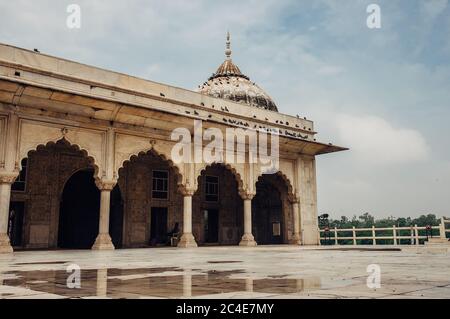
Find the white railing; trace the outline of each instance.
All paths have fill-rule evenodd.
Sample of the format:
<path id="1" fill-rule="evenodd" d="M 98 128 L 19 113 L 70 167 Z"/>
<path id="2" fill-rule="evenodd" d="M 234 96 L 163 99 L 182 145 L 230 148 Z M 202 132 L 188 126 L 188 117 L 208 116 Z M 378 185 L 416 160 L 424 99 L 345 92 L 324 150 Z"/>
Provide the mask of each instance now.
<path id="1" fill-rule="evenodd" d="M 389 240 L 393 242 L 393 245 L 401 245 L 403 239 L 403 244 L 416 245 L 420 245 L 420 240 L 426 241 L 425 240 L 431 237 L 446 239 L 446 234 L 450 233 L 450 229 L 446 229 L 446 225 L 450 223 L 450 219 L 446 219 L 442 216 L 440 226 L 432 226 L 431 228 L 414 226 L 406 227 L 398 227 L 394 225 L 393 227 L 377 228 L 373 226 L 370 228 L 356 228 L 354 227 L 346 229 L 331 228 L 327 230 L 319 229 L 319 243 L 326 240 L 328 244 L 341 245 L 343 240 L 350 241 L 350 244 L 356 245 L 360 244 L 359 241 L 364 240 L 370 240 L 372 245 L 378 245 L 377 240 Z M 357 234 L 363 232 L 371 232 L 371 236 L 358 236 Z M 385 232 L 392 232 L 392 236 L 386 235 L 382 235 L 376 234 L 382 231 Z M 339 233 L 344 233 L 342 232 L 352 233 L 352 236 L 339 236 Z M 430 236 L 433 234 L 433 230 L 439 230 L 439 235 Z M 419 235 L 419 231 L 426 231 L 429 235 Z"/>

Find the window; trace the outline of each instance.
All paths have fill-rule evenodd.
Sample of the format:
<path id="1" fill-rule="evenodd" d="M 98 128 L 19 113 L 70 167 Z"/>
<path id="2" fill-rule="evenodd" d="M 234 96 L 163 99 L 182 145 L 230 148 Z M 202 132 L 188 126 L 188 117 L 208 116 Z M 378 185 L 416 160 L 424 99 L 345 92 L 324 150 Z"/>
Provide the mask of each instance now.
<path id="1" fill-rule="evenodd" d="M 19 175 L 14 183 L 13 182 L 12 189 L 14 191 L 25 191 L 26 187 L 27 167 L 27 159 L 23 159 L 21 163 L 22 167 L 22 169 L 19 174 Z"/>
<path id="2" fill-rule="evenodd" d="M 152 198 L 161 199 L 168 199 L 168 181 L 169 175 L 168 171 L 162 171 L 154 170 L 152 173 L 153 182 L 152 193 Z"/>
<path id="3" fill-rule="evenodd" d="M 219 178 L 216 176 L 206 176 L 205 179 L 205 197 L 206 201 L 211 202 L 217 202 L 219 199 Z"/>

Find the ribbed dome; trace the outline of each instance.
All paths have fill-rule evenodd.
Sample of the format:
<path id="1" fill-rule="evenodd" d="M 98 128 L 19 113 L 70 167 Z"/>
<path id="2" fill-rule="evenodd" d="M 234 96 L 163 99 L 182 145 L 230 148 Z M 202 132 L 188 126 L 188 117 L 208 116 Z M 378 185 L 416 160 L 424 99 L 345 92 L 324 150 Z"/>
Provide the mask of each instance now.
<path id="1" fill-rule="evenodd" d="M 214 74 L 204 84 L 199 86 L 199 92 L 203 94 L 218 98 L 222 98 L 257 107 L 274 111 L 278 111 L 278 110 L 275 104 L 268 94 L 257 85 L 249 80 L 251 79 L 242 73 L 238 67 L 231 61 L 230 36 L 229 32 L 227 35 L 226 52 L 225 50 L 226 60 L 222 63 Z"/>

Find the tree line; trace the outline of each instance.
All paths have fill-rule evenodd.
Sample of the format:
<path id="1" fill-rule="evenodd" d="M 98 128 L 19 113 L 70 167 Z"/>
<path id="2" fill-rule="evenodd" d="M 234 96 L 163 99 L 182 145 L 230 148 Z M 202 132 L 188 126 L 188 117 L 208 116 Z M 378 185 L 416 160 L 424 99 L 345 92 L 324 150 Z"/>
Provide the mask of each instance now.
<path id="1" fill-rule="evenodd" d="M 331 240 L 327 241 L 323 239 L 327 234 L 322 233 L 322 242 L 324 244 L 334 242 L 334 234 L 333 230 L 336 226 L 337 229 L 366 228 L 372 228 L 373 225 L 376 228 L 389 228 L 394 226 L 399 227 L 413 227 L 417 225 L 418 227 L 439 226 L 442 220 L 433 214 L 422 215 L 416 218 L 406 217 L 392 217 L 377 219 L 369 213 L 365 213 L 359 216 L 354 215 L 351 219 L 342 215 L 340 219 L 333 219 L 331 218 L 319 220 L 320 229 L 325 229 L 329 227 Z M 377 236 L 392 236 L 392 231 L 388 230 L 383 231 L 377 231 Z M 397 236 L 410 236 L 410 230 L 397 230 Z M 358 232 L 356 236 L 364 237 L 373 236 L 371 231 L 363 232 Z M 387 240 L 379 239 L 376 244 L 393 244 L 393 240 Z M 352 232 L 339 232 L 339 237 L 352 237 Z M 371 245 L 373 240 L 358 240 L 358 243 Z M 353 240 L 339 240 L 339 244 L 351 244 Z M 435 229 L 428 235 L 439 236 L 439 229 Z M 403 239 L 398 242 L 402 244 L 410 243 L 410 239 Z M 418 235 L 423 236 L 427 235 L 425 230 L 420 230 Z M 421 238 L 421 243 L 424 243 Z"/>

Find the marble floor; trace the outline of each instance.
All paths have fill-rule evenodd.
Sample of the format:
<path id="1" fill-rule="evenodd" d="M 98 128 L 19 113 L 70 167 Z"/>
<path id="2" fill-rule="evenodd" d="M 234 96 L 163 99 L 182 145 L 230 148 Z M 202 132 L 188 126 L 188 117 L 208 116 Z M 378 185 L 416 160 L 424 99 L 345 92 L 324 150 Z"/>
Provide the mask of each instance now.
<path id="1" fill-rule="evenodd" d="M 450 253 L 427 253 L 426 248 L 389 249 L 389 247 L 356 247 L 343 249 L 322 247 L 310 248 L 291 246 L 260 246 L 255 248 L 231 247 L 204 247 L 193 249 L 161 248 L 149 249 L 130 249 L 105 252 L 93 251 L 70 251 L 66 250 L 17 252 L 10 255 L 0 255 L 0 298 L 189 298 L 381 298 L 450 298 Z M 381 273 L 381 287 L 377 289 L 367 287 L 367 267 L 372 264 L 379 265 Z M 80 275 L 77 282 L 77 268 Z"/>

